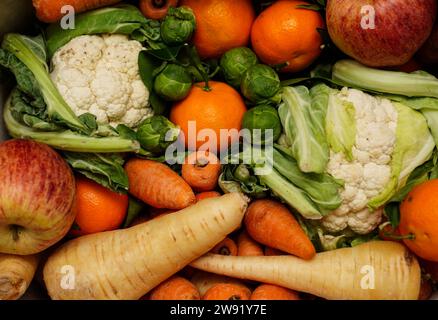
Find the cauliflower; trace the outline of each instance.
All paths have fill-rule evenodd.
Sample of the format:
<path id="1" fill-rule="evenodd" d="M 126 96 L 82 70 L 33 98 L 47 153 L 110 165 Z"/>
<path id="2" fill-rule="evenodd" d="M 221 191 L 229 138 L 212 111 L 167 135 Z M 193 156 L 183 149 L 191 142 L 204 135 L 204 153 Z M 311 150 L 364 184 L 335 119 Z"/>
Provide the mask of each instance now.
<path id="1" fill-rule="evenodd" d="M 130 127 L 136 127 L 145 119 L 153 115 L 153 111 L 149 106 L 149 92 L 140 78 L 138 63 L 138 56 L 143 46 L 137 41 L 131 40 L 125 35 L 86 35 L 75 38 L 57 51 L 54 55 L 52 61 L 53 69 L 51 77 L 60 93 L 77 116 L 88 112 L 96 116 L 98 124 L 109 124 L 115 127 L 119 124 L 124 124 Z"/>
<path id="2" fill-rule="evenodd" d="M 390 164 L 396 140 L 396 133 L 398 112 L 390 100 L 372 96 L 358 90 L 345 88 L 337 94 L 340 99 L 350 102 L 354 105 L 357 130 L 356 131 L 356 142 L 352 150 L 353 158 L 350 162 L 343 153 L 330 152 L 330 157 L 327 168 L 327 172 L 337 179 L 343 180 L 345 184 L 341 192 L 342 203 L 339 208 L 323 218 L 322 225 L 330 232 L 337 232 L 349 228 L 359 234 L 367 234 L 377 227 L 381 221 L 382 215 L 382 208 L 372 211 L 366 206 L 370 200 L 381 193 L 391 178 L 391 168 Z"/>

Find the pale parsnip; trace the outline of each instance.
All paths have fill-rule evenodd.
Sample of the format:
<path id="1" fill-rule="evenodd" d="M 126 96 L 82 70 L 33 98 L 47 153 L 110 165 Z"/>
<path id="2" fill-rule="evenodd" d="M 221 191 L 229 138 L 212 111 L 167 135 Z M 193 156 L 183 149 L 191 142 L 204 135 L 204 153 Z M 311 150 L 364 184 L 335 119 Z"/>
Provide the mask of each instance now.
<path id="1" fill-rule="evenodd" d="M 138 299 L 160 283 L 180 270 L 192 261 L 210 250 L 230 233 L 239 227 L 243 218 L 247 205 L 247 198 L 237 193 L 232 193 L 216 198 L 206 199 L 175 213 L 167 215 L 127 229 L 89 235 L 75 239 L 67 243 L 55 252 L 48 260 L 44 268 L 44 279 L 49 295 L 53 299 Z M 67 270 L 73 272 L 74 278 L 66 287 L 66 270 L 64 266 L 68 266 Z"/>
<path id="2" fill-rule="evenodd" d="M 0 253 L 0 300 L 15 300 L 20 298 L 25 293 L 35 274 L 38 264 L 38 259 L 36 255 L 24 256 L 20 256 Z"/>
<path id="3" fill-rule="evenodd" d="M 190 265 L 201 270 L 237 278 L 252 280 L 281 286 L 301 292 L 306 292 L 327 299 L 377 300 L 396 299 L 413 300 L 418 298 L 420 287 L 421 274 L 419 265 L 416 259 L 403 245 L 388 241 L 373 241 L 351 248 L 344 248 L 317 254 L 314 259 L 306 261 L 293 256 L 235 257 L 209 254 L 195 261 Z"/>

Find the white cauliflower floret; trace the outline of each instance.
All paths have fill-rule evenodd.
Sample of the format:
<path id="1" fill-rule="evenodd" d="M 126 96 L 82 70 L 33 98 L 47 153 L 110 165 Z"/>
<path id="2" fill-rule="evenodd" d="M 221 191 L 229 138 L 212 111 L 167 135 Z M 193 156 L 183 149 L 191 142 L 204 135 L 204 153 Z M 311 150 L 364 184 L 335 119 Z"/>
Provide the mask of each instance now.
<path id="1" fill-rule="evenodd" d="M 366 206 L 370 200 L 381 193 L 391 178 L 391 169 L 390 164 L 396 140 L 396 131 L 398 114 L 396 109 L 389 100 L 374 97 L 358 90 L 345 88 L 337 95 L 342 99 L 353 103 L 355 108 L 356 128 L 356 141 L 352 150 L 353 160 L 349 161 L 342 153 L 331 152 L 327 170 L 333 177 L 344 181 L 344 187 L 340 193 L 342 200 L 341 206 L 333 212 L 323 218 L 322 224 L 330 232 L 338 232 L 348 228 L 359 234 L 366 234 L 376 228 L 381 221 L 382 209 L 372 211 Z"/>
<path id="2" fill-rule="evenodd" d="M 135 127 L 145 119 L 153 115 L 153 111 L 149 106 L 149 92 L 140 77 L 138 63 L 138 56 L 143 46 L 137 41 L 129 40 L 128 36 L 115 34 L 116 35 L 86 35 L 75 38 L 57 51 L 52 58 L 53 71 L 50 76 L 63 97 L 77 116 L 87 112 L 94 114 L 100 124 L 109 124 L 113 126 L 124 124 L 130 127 Z"/>

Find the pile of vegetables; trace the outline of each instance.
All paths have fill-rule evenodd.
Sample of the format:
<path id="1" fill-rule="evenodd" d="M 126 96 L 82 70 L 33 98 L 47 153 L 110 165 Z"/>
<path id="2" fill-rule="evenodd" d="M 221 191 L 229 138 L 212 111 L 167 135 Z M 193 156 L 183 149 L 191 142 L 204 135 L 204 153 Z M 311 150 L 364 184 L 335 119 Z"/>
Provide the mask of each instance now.
<path id="1" fill-rule="evenodd" d="M 3 119 L 11 140 L 0 144 L 0 288 L 0 299 L 18 299 L 23 295 L 42 260 L 39 254 L 63 239 L 64 244 L 50 253 L 41 270 L 48 296 L 53 299 L 247 300 L 270 299 L 299 300 L 304 293 L 327 299 L 417 299 L 423 291 L 424 266 L 438 262 L 433 246 L 438 236 L 418 222 L 407 219 L 410 202 L 422 197 L 415 188 L 438 179 L 438 78 L 425 71 L 406 72 L 372 68 L 335 52 L 329 38 L 321 49 L 324 56 L 301 74 L 283 73 L 289 62 L 268 66 L 250 46 L 234 46 L 215 59 L 200 59 L 195 42 L 199 18 L 189 6 L 178 6 L 178 1 L 140 1 L 139 7 L 110 0 L 104 4 L 98 1 L 74 5 L 78 12 L 73 29 L 61 28 L 58 4 L 34 0 L 39 20 L 48 24 L 32 36 L 10 33 L 4 36 L 0 50 L 0 69 L 16 82 L 3 108 Z M 187 98 L 194 89 L 208 94 L 217 83 L 237 96 L 243 106 L 240 136 L 225 154 L 183 146 L 183 129 L 170 114 L 172 108 Z M 373 291 L 362 288 L 363 266 L 372 266 L 375 278 Z M 305 10 L 322 10 L 326 2 L 316 1 L 296 7 Z M 74 270 L 74 287 L 69 287 L 64 274 Z M 428 276 L 436 286 L 438 280 L 429 269 Z M 266 1 L 258 1 L 259 11 L 270 4 Z M 429 247 L 417 249 L 430 238 Z M 83 228 L 90 220 L 94 228 Z M 430 213 L 419 210 L 418 217 Z"/>

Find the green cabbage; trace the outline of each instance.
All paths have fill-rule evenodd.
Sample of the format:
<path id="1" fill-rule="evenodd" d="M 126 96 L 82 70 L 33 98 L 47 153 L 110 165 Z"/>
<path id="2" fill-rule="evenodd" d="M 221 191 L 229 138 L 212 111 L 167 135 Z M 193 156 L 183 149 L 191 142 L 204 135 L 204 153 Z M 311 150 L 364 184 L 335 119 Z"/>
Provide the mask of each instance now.
<path id="1" fill-rule="evenodd" d="M 328 101 L 328 107 L 326 119 L 326 130 L 327 138 L 330 148 L 337 153 L 344 153 L 348 160 L 353 160 L 352 149 L 356 141 L 356 129 L 355 110 L 354 105 L 350 102 L 343 100 L 337 96 L 337 91 L 332 89 Z"/>
<path id="2" fill-rule="evenodd" d="M 325 136 L 326 135 L 324 127 L 327 105 L 322 99 L 326 98 L 323 87 L 316 87 L 310 91 L 304 86 L 288 87 L 283 88 L 282 101 L 278 110 L 285 134 L 293 156 L 297 161 L 302 172 L 309 172 L 322 173 L 325 171 L 329 157 L 329 148 Z"/>
<path id="3" fill-rule="evenodd" d="M 389 182 L 381 193 L 377 196 L 370 200 L 368 204 L 370 208 L 375 209 L 387 203 L 398 190 L 405 185 L 408 178 L 414 169 L 427 161 L 432 155 L 435 145 L 434 139 L 430 133 L 426 120 L 422 114 L 398 102 L 394 102 L 393 104 L 397 111 L 398 115 L 396 134 L 396 141 L 390 165 L 391 167 L 391 177 Z"/>

